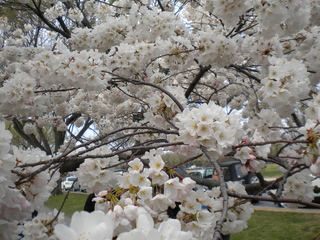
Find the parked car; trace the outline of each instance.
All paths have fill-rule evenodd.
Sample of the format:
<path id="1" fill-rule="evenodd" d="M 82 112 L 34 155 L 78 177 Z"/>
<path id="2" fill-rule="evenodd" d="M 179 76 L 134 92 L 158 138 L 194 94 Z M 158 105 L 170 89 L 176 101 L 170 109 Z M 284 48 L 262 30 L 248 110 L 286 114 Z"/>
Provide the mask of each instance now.
<path id="1" fill-rule="evenodd" d="M 79 181 L 75 180 L 78 178 L 75 176 L 70 176 L 66 178 L 66 180 L 61 183 L 61 186 L 62 190 L 68 190 L 70 189 L 74 191 L 81 191 L 81 186 L 79 182 Z"/>
<path id="2" fill-rule="evenodd" d="M 201 178 L 205 177 L 204 176 L 205 169 L 195 169 L 197 170 L 192 170 L 187 173 L 192 176 L 196 176 Z"/>
<path id="3" fill-rule="evenodd" d="M 242 183 L 243 184 L 249 184 L 256 183 L 260 182 L 256 174 L 252 172 L 247 173 L 249 174 L 244 175 L 241 170 L 241 161 L 233 160 L 229 160 L 231 161 L 227 161 L 219 163 L 220 166 L 224 174 L 224 180 L 227 181 L 232 181 L 236 182 L 237 181 Z M 209 166 L 204 169 L 204 172 L 203 177 L 206 178 L 212 178 L 214 173 L 214 168 L 213 166 Z"/>

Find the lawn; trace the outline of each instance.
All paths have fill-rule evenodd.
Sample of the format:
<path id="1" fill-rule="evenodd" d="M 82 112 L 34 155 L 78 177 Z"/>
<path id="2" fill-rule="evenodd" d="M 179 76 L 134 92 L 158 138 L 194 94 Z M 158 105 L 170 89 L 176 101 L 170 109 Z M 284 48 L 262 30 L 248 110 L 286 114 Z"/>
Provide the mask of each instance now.
<path id="1" fill-rule="evenodd" d="M 280 211 L 279 212 L 271 211 L 266 211 L 256 210 L 252 216 L 248 223 L 248 228 L 242 232 L 231 236 L 231 240 L 244 240 L 242 239 L 251 240 L 313 240 L 318 234 L 320 240 L 320 213 L 283 212 L 283 209 L 275 209 Z M 70 193 L 62 210 L 67 216 L 71 217 L 74 211 L 82 211 L 88 195 L 79 193 Z M 60 208 L 66 194 L 55 196 L 49 198 L 45 205 L 51 208 Z"/>
<path id="2" fill-rule="evenodd" d="M 68 196 L 66 201 L 62 210 L 67 216 L 71 217 L 74 212 L 83 210 L 88 194 L 82 193 L 70 193 Z M 55 209 L 60 209 L 61 205 L 64 200 L 65 196 L 66 198 L 66 193 L 63 193 L 65 194 L 50 197 L 45 203 L 45 207 L 46 206 L 52 209 L 57 208 Z"/>
<path id="3" fill-rule="evenodd" d="M 279 177 L 283 175 L 283 173 L 278 170 L 278 165 L 276 164 L 266 164 L 266 167 L 261 170 L 261 172 L 265 179 L 266 178 L 274 178 Z"/>
<path id="4" fill-rule="evenodd" d="M 262 211 L 255 211 L 252 216 L 248 223 L 248 229 L 247 229 L 240 233 L 235 234 L 231 236 L 231 240 L 244 240 L 242 239 L 251 240 L 313 240 L 317 235 L 319 238 L 316 240 L 320 239 L 320 211 L 318 214 L 314 213 L 286 212 Z"/>

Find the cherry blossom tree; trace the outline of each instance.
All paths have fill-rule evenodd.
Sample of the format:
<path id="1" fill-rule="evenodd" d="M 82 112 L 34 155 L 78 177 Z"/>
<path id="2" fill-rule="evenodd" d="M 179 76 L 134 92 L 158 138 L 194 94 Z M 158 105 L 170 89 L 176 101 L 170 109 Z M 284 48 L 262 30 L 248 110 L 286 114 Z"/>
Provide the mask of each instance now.
<path id="1" fill-rule="evenodd" d="M 234 234 L 245 229 L 253 211 L 251 200 L 282 202 L 288 207 L 311 206 L 319 208 L 319 204 L 313 202 L 315 190 L 311 183 L 313 177 L 320 176 L 320 114 L 318 88 L 320 76 L 319 39 L 320 1 L 314 0 L 261 1 L 247 0 L 221 0 L 177 1 L 168 0 L 116 1 L 92 0 L 88 1 L 26 0 L 2 1 L 3 6 L 11 6 L 14 11 L 25 11 L 37 20 L 17 25 L 4 16 L 0 18 L 1 41 L 3 46 L 0 53 L 1 76 L 0 95 L 0 189 L 0 239 L 20 239 L 19 233 L 24 235 L 23 239 L 96 239 L 220 239 L 222 235 Z M 70 226 L 65 225 L 62 212 L 55 210 L 50 213 L 40 213 L 30 221 L 32 211 L 39 211 L 57 185 L 60 175 L 75 170 L 79 181 L 88 192 L 95 194 L 95 209 L 92 213 L 77 212 L 73 215 Z M 186 157 L 186 162 L 202 157 L 215 167 L 220 181 L 190 177 L 175 166 L 167 166 L 161 156 L 169 151 Z M 227 156 L 241 161 L 243 173 L 256 172 L 261 183 L 246 186 L 233 182 L 225 182 L 218 162 Z M 259 172 L 267 163 L 277 163 L 284 175 L 271 182 L 265 181 Z M 5 121 L 12 121 L 18 134 L 30 144 L 30 149 L 22 149 L 11 144 L 12 133 L 5 129 Z M 35 31 L 40 28 L 47 41 L 36 41 Z M 48 141 L 44 133 L 50 128 L 54 134 L 54 141 Z M 260 195 L 270 189 L 277 189 L 269 198 Z M 121 175 L 114 172 L 115 168 L 121 166 L 127 170 Z M 196 183 L 210 187 L 207 191 L 195 188 Z M 168 212 L 176 209 L 174 216 Z M 12 26 L 24 26 L 17 30 Z"/>

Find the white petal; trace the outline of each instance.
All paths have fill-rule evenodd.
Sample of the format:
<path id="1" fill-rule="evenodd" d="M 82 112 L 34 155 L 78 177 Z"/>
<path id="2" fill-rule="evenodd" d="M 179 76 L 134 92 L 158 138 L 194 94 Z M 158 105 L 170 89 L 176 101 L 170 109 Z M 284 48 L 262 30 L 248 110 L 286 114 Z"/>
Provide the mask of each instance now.
<path id="1" fill-rule="evenodd" d="M 89 214 L 90 213 L 86 212 L 82 211 L 83 212 L 75 212 L 72 216 L 70 226 L 70 228 L 74 229 L 77 233 L 85 231 L 87 228 L 85 223 L 84 220 Z"/>
<path id="2" fill-rule="evenodd" d="M 112 228 L 108 227 L 105 222 L 103 222 L 95 226 L 90 235 L 91 238 L 95 240 L 101 240 L 110 239 L 112 238 L 113 228 L 113 226 L 111 226 Z"/>
<path id="3" fill-rule="evenodd" d="M 144 213 L 145 214 L 142 214 L 138 216 L 137 225 L 137 229 L 141 230 L 145 230 L 147 232 L 153 228 L 154 224 L 152 217 L 148 214 Z"/>
<path id="4" fill-rule="evenodd" d="M 59 239 L 62 240 L 77 240 L 77 233 L 71 228 L 70 228 L 63 224 L 57 224 L 54 229 L 54 232 Z"/>
<path id="5" fill-rule="evenodd" d="M 161 223 L 158 230 L 161 234 L 163 236 L 169 236 L 175 231 L 181 231 L 181 225 L 179 221 L 179 220 L 174 219 L 170 219 L 166 221 Z"/>
<path id="6" fill-rule="evenodd" d="M 146 235 L 141 231 L 137 229 L 135 229 L 129 232 L 122 233 L 118 236 L 117 240 L 147 240 Z"/>

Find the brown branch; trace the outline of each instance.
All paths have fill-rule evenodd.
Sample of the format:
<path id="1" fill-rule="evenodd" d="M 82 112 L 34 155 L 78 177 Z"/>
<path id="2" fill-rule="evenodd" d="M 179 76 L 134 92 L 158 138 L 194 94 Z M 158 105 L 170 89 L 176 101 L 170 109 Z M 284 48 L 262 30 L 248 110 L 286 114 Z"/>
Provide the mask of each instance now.
<path id="1" fill-rule="evenodd" d="M 188 98 L 193 90 L 196 86 L 200 80 L 204 75 L 206 72 L 210 70 L 211 66 L 208 66 L 204 67 L 200 66 L 200 70 L 194 79 L 189 86 L 185 94 L 185 97 Z"/>
<path id="2" fill-rule="evenodd" d="M 259 196 L 255 196 L 244 194 L 235 193 L 228 190 L 228 195 L 234 197 L 238 198 L 254 200 L 265 201 L 280 203 L 294 203 L 301 204 L 307 206 L 315 207 L 316 208 L 320 208 L 320 204 L 315 203 L 307 201 L 297 199 L 279 198 L 271 197 Z"/>
<path id="3" fill-rule="evenodd" d="M 53 129 L 55 137 L 55 140 L 54 153 L 57 153 L 59 150 L 60 146 L 64 143 L 65 138 L 65 134 L 64 130 L 62 133 L 62 131 L 58 131 L 56 127 L 53 128 Z"/>
<path id="4" fill-rule="evenodd" d="M 65 33 L 66 33 L 66 38 L 70 38 L 71 37 L 71 33 L 69 29 L 67 27 L 65 23 L 62 18 L 63 17 L 58 17 L 57 19 Z"/>
<path id="5" fill-rule="evenodd" d="M 291 114 L 293 119 L 297 126 L 298 127 L 302 127 L 303 125 L 299 118 L 298 117 L 296 113 L 293 113 Z"/>
<path id="6" fill-rule="evenodd" d="M 49 155 L 51 151 L 51 149 L 48 153 L 47 151 L 40 143 L 37 139 L 34 134 L 32 134 L 28 135 L 24 132 L 23 127 L 19 120 L 17 118 L 13 118 L 12 123 L 13 121 L 14 127 L 14 128 L 19 135 L 24 139 L 32 146 L 35 148 L 37 148 L 41 149 L 41 150 L 46 152 L 47 155 Z"/>
<path id="7" fill-rule="evenodd" d="M 75 153 L 77 154 L 72 155 L 73 161 L 75 156 L 79 156 L 95 149 L 100 147 L 104 145 L 107 145 L 115 141 L 117 141 L 123 138 L 132 136 L 140 134 L 153 133 L 158 133 L 177 134 L 177 132 L 165 130 L 160 131 L 159 129 L 150 127 L 130 127 L 126 128 L 123 128 L 101 136 L 100 137 L 87 142 L 76 146 L 72 149 L 70 149 L 66 151 L 60 155 L 54 158 L 54 159 L 58 160 L 55 162 L 60 162 L 59 158 L 60 159 L 68 160 L 68 155 L 77 150 L 78 149 L 86 148 L 85 150 Z M 152 129 L 156 130 L 151 132 L 149 131 L 137 132 L 125 135 L 111 140 L 106 142 L 103 142 L 98 144 L 96 143 L 101 141 L 105 138 L 122 131 L 129 130 L 136 130 L 139 129 Z M 40 161 L 33 163 L 24 164 L 17 166 L 21 168 L 42 165 L 44 165 L 50 162 L 51 162 L 51 158 L 50 160 Z M 114 151 L 114 154 L 110 155 L 109 157 L 120 154 L 120 152 Z M 183 144 L 180 142 L 176 142 L 178 143 L 172 143 L 172 145 L 179 145 Z M 126 151 L 130 151 L 128 150 L 123 150 L 125 151 L 121 151 L 121 153 Z M 92 145 L 92 148 L 87 146 Z M 135 149 L 139 148 L 137 147 L 137 145 Z M 84 160 L 82 159 L 84 158 L 80 159 L 78 160 Z"/>
<path id="8" fill-rule="evenodd" d="M 34 93 L 39 93 L 54 92 L 62 92 L 67 91 L 76 90 L 76 88 L 71 88 L 67 89 L 55 89 L 57 90 L 52 89 L 46 90 L 42 90 L 34 91 Z"/>
<path id="9" fill-rule="evenodd" d="M 261 142 L 251 143 L 241 144 L 233 146 L 233 149 L 242 148 L 242 147 L 251 146 L 261 146 L 269 144 L 284 143 L 290 144 L 305 143 L 311 143 L 311 141 L 309 140 L 274 140 L 276 141 L 271 141 Z"/>
<path id="10" fill-rule="evenodd" d="M 153 87 L 161 91 L 170 97 L 175 103 L 179 108 L 182 113 L 184 109 L 184 108 L 180 102 L 173 96 L 173 94 L 167 90 L 160 86 L 150 82 L 145 82 L 140 80 L 134 79 L 129 78 L 120 76 L 111 72 L 106 71 L 102 71 L 112 75 L 118 77 L 118 78 L 130 83 L 137 85 L 145 85 Z"/>
<path id="11" fill-rule="evenodd" d="M 66 32 L 60 29 L 51 23 L 50 22 L 43 14 L 40 9 L 36 4 L 34 0 L 32 1 L 36 8 L 34 8 L 28 4 L 25 4 L 25 6 L 35 13 L 48 27 L 54 31 L 59 33 L 63 36 L 67 38 L 70 38 L 71 36 L 70 32 Z"/>
<path id="12" fill-rule="evenodd" d="M 75 183 L 77 179 L 74 181 L 73 182 L 73 183 L 71 187 L 68 191 L 57 213 L 55 217 L 54 215 L 54 218 L 44 225 L 47 225 L 45 226 L 50 225 L 57 219 L 63 208 L 65 203 L 66 203 L 66 201 L 68 198 L 69 194 Z"/>
<path id="13" fill-rule="evenodd" d="M 257 77 L 248 72 L 241 68 L 242 67 L 234 64 L 232 64 L 227 68 L 231 68 L 230 67 L 235 69 L 239 72 L 243 73 L 244 74 L 250 78 L 251 78 L 258 82 L 259 83 L 261 83 L 261 80 Z"/>
<path id="14" fill-rule="evenodd" d="M 160 0 L 157 0 L 159 6 L 161 10 L 161 11 L 165 11 L 164 6 L 163 8 L 162 4 Z"/>
<path id="15" fill-rule="evenodd" d="M 171 56 L 178 55 L 183 53 L 187 53 L 198 50 L 196 49 L 192 49 L 190 50 L 186 50 L 178 52 L 173 53 L 169 53 L 161 55 L 158 56 L 150 60 L 150 62 L 146 65 L 145 70 L 155 61 L 160 58 L 167 56 Z"/>
<path id="16" fill-rule="evenodd" d="M 44 147 L 46 150 L 47 155 L 52 155 L 52 153 L 48 140 L 44 135 L 43 131 L 41 130 L 43 129 L 37 126 L 36 129 L 37 127 L 37 131 L 39 135 L 41 141 L 43 142 L 44 146 Z"/>
<path id="17" fill-rule="evenodd" d="M 42 165 L 40 168 L 33 172 L 26 174 L 19 172 L 15 170 L 11 171 L 21 176 L 19 180 L 14 183 L 17 185 L 31 180 L 38 174 L 46 170 L 55 164 L 58 164 L 61 168 L 61 163 L 72 162 L 78 164 L 78 165 L 87 158 L 107 158 L 122 154 L 129 151 L 145 151 L 156 148 L 163 147 L 168 147 L 174 145 L 182 145 L 185 143 L 179 142 L 158 144 L 158 145 L 131 147 L 117 151 L 115 151 L 109 154 L 96 155 L 92 155 L 86 154 L 88 155 L 79 156 L 99 147 L 103 145 L 107 145 L 108 143 L 99 144 L 85 150 L 77 153 L 71 156 L 66 156 L 70 153 L 76 150 L 80 146 L 78 146 L 71 150 L 67 151 L 59 156 L 46 161 L 42 161 L 37 163 L 20 165 L 19 168 L 31 166 Z M 146 132 L 138 132 L 134 134 L 142 134 Z M 85 146 L 90 143 L 80 144 Z M 113 138 L 110 142 L 115 141 Z M 128 137 L 124 136 L 122 137 Z"/>
<path id="18" fill-rule="evenodd" d="M 94 155 L 89 155 L 79 156 L 71 156 L 65 159 L 69 161 L 76 161 L 83 160 L 87 158 L 94 158 L 92 159 L 99 158 L 107 158 L 112 157 L 121 153 L 127 152 L 130 151 L 137 151 L 137 150 L 145 152 L 146 151 L 157 148 L 169 147 L 173 145 L 184 145 L 184 143 L 182 142 L 176 142 L 174 143 L 167 143 L 159 144 L 155 146 L 154 145 L 150 146 L 143 146 L 135 147 L 135 146 L 124 149 L 114 152 L 108 154 Z"/>
<path id="19" fill-rule="evenodd" d="M 93 120 L 88 118 L 85 123 L 83 127 L 77 135 L 76 138 L 78 139 L 82 137 L 82 136 L 93 123 L 94 122 Z"/>

